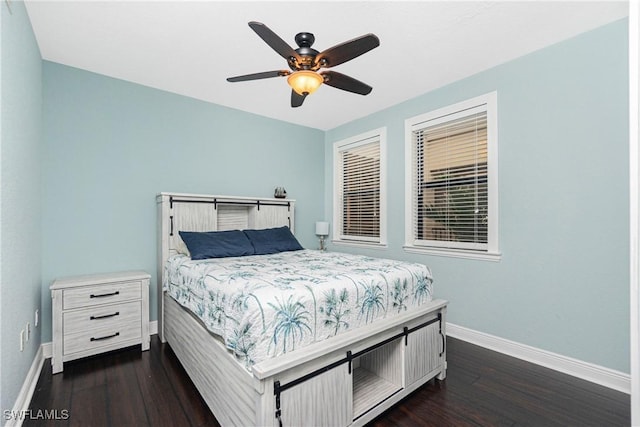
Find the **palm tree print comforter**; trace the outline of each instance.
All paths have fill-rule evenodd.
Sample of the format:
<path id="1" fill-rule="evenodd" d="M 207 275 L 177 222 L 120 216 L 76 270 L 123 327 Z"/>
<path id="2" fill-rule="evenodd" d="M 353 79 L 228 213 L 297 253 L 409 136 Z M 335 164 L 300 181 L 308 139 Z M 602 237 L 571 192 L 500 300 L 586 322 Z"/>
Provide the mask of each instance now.
<path id="1" fill-rule="evenodd" d="M 432 300 L 432 278 L 430 270 L 425 265 L 342 253 L 330 253 L 311 250 L 301 250 L 268 255 L 222 258 L 193 261 L 185 255 L 174 255 L 166 263 L 164 289 L 179 303 L 197 315 L 210 331 L 220 336 L 226 345 L 249 370 L 254 363 L 289 352 L 341 333 L 408 310 Z"/>

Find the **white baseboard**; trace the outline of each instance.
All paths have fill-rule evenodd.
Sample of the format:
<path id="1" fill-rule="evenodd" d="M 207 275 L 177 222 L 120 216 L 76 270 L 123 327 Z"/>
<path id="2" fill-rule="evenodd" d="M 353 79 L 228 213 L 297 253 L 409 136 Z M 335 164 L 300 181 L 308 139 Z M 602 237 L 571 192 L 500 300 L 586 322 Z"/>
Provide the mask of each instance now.
<path id="1" fill-rule="evenodd" d="M 44 345 L 41 345 L 38 349 L 26 377 L 22 387 L 16 400 L 10 416 L 6 421 L 5 427 L 20 427 L 29 408 L 30 403 L 33 396 L 42 367 L 45 360 L 44 353 Z"/>
<path id="2" fill-rule="evenodd" d="M 453 324 L 447 322 L 446 329 L 447 335 L 489 349 L 523 360 L 561 372 L 622 392 L 630 394 L 631 390 L 631 380 L 630 375 L 625 373 L 540 349 L 477 331 Z"/>
<path id="3" fill-rule="evenodd" d="M 43 351 L 43 358 L 46 359 L 50 359 L 52 356 L 52 342 L 42 343 L 41 347 Z"/>
<path id="4" fill-rule="evenodd" d="M 149 324 L 149 331 L 150 335 L 152 335 L 157 334 L 158 330 L 158 322 L 156 321 L 150 321 Z"/>

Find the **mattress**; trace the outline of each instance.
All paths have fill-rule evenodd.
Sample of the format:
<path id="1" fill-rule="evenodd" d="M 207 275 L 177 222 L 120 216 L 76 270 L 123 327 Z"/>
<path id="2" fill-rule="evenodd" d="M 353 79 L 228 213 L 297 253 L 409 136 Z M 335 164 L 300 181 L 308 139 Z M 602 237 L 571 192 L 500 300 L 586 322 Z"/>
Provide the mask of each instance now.
<path id="1" fill-rule="evenodd" d="M 253 364 L 303 347 L 339 334 L 401 313 L 431 301 L 433 293 L 432 276 L 429 268 L 421 264 L 342 253 L 301 250 L 268 255 L 210 259 L 193 261 L 187 256 L 178 254 L 169 258 L 165 266 L 165 291 L 179 303 L 200 318 L 209 331 L 219 336 L 245 367 L 250 371 Z"/>

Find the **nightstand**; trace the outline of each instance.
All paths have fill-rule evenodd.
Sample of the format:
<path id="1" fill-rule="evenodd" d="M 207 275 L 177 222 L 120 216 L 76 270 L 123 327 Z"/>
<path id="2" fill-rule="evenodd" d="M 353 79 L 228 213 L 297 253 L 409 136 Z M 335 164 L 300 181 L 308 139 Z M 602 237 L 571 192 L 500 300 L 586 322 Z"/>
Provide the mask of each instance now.
<path id="1" fill-rule="evenodd" d="M 52 299 L 53 341 L 52 361 L 53 373 L 63 372 L 63 362 L 134 345 L 141 344 L 142 351 L 148 350 L 150 345 L 149 330 L 149 291 L 150 275 L 142 270 L 116 273 L 70 277 L 55 280 L 50 287 Z"/>

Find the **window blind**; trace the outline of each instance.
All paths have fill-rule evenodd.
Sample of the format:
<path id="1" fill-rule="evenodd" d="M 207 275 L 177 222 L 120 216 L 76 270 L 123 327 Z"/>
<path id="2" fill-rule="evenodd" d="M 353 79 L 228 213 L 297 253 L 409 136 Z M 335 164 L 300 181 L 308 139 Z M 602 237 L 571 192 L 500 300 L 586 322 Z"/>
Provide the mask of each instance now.
<path id="1" fill-rule="evenodd" d="M 370 241 L 380 241 L 380 142 L 378 138 L 374 139 L 342 148 L 339 153 L 339 165 L 340 169 L 338 188 L 338 196 L 341 203 L 340 228 L 340 239 Z"/>
<path id="2" fill-rule="evenodd" d="M 487 227 L 488 223 L 487 150 L 487 112 L 475 109 L 450 116 L 418 124 L 412 129 L 413 163 L 413 232 L 415 244 L 429 246 L 465 249 L 486 250 L 488 241 Z"/>

